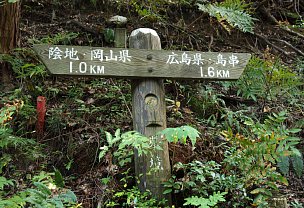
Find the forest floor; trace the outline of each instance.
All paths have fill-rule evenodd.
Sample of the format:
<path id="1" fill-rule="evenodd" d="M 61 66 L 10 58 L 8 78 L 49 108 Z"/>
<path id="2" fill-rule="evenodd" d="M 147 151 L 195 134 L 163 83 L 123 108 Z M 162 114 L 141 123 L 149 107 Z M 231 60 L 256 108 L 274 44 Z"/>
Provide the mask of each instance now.
<path id="1" fill-rule="evenodd" d="M 135 29 L 145 27 L 154 29 L 159 33 L 163 50 L 177 50 L 225 52 L 247 52 L 262 58 L 269 59 L 280 57 L 286 65 L 292 66 L 299 56 L 303 56 L 304 46 L 303 29 L 295 29 L 296 32 L 292 32 L 285 27 L 288 23 L 288 18 L 283 16 L 279 18 L 277 12 L 272 16 L 269 12 L 260 10 L 255 12 L 261 17 L 255 24 L 255 34 L 244 33 L 235 29 L 228 31 L 220 24 L 198 10 L 193 11 L 193 7 L 168 7 L 166 12 L 168 19 L 152 19 L 142 18 L 127 8 L 118 9 L 113 7 L 76 5 L 72 6 L 67 4 L 58 5 L 49 3 L 45 1 L 26 1 L 22 4 L 21 33 L 21 47 L 29 47 L 43 38 L 49 37 L 50 42 L 54 40 L 54 34 L 61 34 L 60 41 L 67 34 L 78 33 L 76 38 L 66 38 L 66 44 L 89 46 L 113 47 L 112 43 L 106 42 L 103 33 L 104 29 L 112 26 L 106 21 L 115 14 L 128 17 L 128 22 L 126 26 L 128 35 Z M 61 152 L 73 151 L 73 164 L 71 169 L 63 171 L 63 175 L 68 175 L 71 179 L 69 184 L 83 203 L 84 207 L 92 206 L 103 188 L 100 179 L 108 171 L 106 162 L 98 163 L 96 157 L 99 146 L 95 147 L 98 141 L 92 138 L 91 143 L 83 143 L 82 132 L 85 132 L 93 138 L 98 128 L 108 126 L 109 130 L 119 128 L 124 131 L 132 129 L 131 116 L 129 112 L 130 107 L 122 100 L 116 100 L 115 96 L 107 103 L 94 103 L 94 100 L 90 100 L 92 94 L 101 93 L 106 93 L 108 89 L 100 88 L 94 89 L 85 87 L 82 92 L 86 103 L 92 102 L 96 105 L 110 106 L 117 105 L 122 107 L 120 116 L 113 116 L 108 112 L 99 112 L 104 116 L 99 123 L 91 123 L 89 119 L 96 122 L 96 118 L 88 117 L 87 124 L 78 126 L 76 118 L 71 118 L 66 114 L 65 122 L 69 124 L 66 131 L 56 135 L 53 131 L 47 132 L 42 141 Z M 221 160 L 223 153 L 214 140 L 215 136 L 208 132 L 207 128 L 197 114 L 197 109 L 192 109 L 188 102 L 187 91 L 182 91 L 179 85 L 194 86 L 199 82 L 189 81 L 177 82 L 173 81 L 166 84 L 166 92 L 168 97 L 180 102 L 182 106 L 176 106 L 174 102 L 171 107 L 167 109 L 168 126 L 180 126 L 186 124 L 193 124 L 200 132 L 204 132 L 203 140 L 198 142 L 196 150 L 193 152 L 190 147 L 175 144 L 170 146 L 171 159 L 173 163 L 178 162 L 188 162 L 194 158 L 201 158 L 205 160 Z M 304 201 L 304 180 L 291 176 L 289 177 L 290 185 L 284 191 L 287 196 Z M 59 78 L 50 78 L 44 81 L 49 87 L 58 88 L 63 92 L 72 85 L 77 85 L 78 79 Z M 126 87 L 129 81 L 123 80 L 118 83 L 115 79 L 105 79 L 105 85 L 119 87 L 118 94 L 128 96 L 130 88 Z M 250 100 L 244 100 L 234 97 L 222 96 L 227 105 L 237 109 L 239 104 L 260 105 Z M 57 103 L 63 100 L 56 97 L 48 101 L 48 110 L 61 105 L 68 105 L 68 103 Z M 66 159 L 58 160 L 63 155 L 54 155 L 55 159 L 50 159 L 54 166 L 64 168 L 63 163 L 67 163 Z M 77 144 L 70 150 L 64 150 L 71 141 Z M 257 112 L 262 116 L 263 112 Z M 276 18 L 277 22 L 271 18 Z"/>

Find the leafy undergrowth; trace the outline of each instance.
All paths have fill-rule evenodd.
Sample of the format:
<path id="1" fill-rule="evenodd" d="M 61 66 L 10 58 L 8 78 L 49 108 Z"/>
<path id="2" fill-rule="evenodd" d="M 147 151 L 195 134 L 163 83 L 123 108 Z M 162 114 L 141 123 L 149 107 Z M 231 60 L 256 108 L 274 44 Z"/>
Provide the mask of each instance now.
<path id="1" fill-rule="evenodd" d="M 26 48 L 15 51 L 10 55 L 0 57 L 11 63 L 16 77 L 16 89 L 9 92 L 0 92 L 0 143 L 1 151 L 0 174 L 0 204 L 5 207 L 31 206 L 36 207 L 133 207 L 165 207 L 166 202 L 154 200 L 148 192 L 140 193 L 136 186 L 136 180 L 134 172 L 133 149 L 138 148 L 141 154 L 149 154 L 152 148 L 148 138 L 132 131 L 131 85 L 129 80 L 51 77 L 32 51 Z M 164 184 L 166 193 L 172 193 L 172 201 L 175 207 L 257 207 L 268 207 L 272 196 L 285 195 L 291 207 L 300 207 L 303 202 L 303 123 L 303 71 L 304 60 L 300 58 L 287 65 L 267 47 L 258 55 L 254 55 L 240 79 L 234 82 L 203 82 L 165 80 L 168 129 L 161 133 L 169 143 L 170 159 L 172 166 L 172 177 Z M 33 22 L 43 20 L 35 16 L 23 29 L 30 41 L 56 44 L 99 45 L 112 46 L 99 37 L 84 32 L 66 22 L 64 31 L 58 31 L 59 25 L 67 20 L 57 9 L 58 14 L 53 23 L 39 24 Z M 152 12 L 157 8 L 152 7 L 146 11 L 133 2 L 137 15 L 142 15 L 146 21 L 139 26 L 150 25 L 158 21 L 161 33 L 165 48 L 189 50 L 207 50 L 207 46 L 201 44 L 205 37 L 197 35 L 196 31 L 189 31 L 188 35 L 181 35 L 177 33 L 185 22 L 171 26 Z M 47 99 L 47 110 L 44 137 L 38 137 L 35 131 L 36 119 L 36 98 L 44 95 Z M 223 41 L 217 40 L 209 45 L 209 49 L 231 50 L 232 44 L 222 45 Z M 92 11 L 91 15 L 79 14 L 78 18 L 90 22 L 105 18 Z M 23 12 L 49 16 L 45 11 L 33 12 L 34 8 L 41 8 L 33 0 Z M 223 34 L 219 39 L 226 37 L 232 31 L 233 22 L 221 22 L 229 32 L 225 33 L 218 28 Z M 46 36 L 48 30 L 41 28 L 53 24 L 50 28 L 59 33 Z M 165 32 L 164 27 L 173 27 L 176 34 Z M 34 27 L 42 30 L 36 35 L 28 27 Z M 184 5 L 181 11 L 188 15 L 189 6 Z M 135 20 L 129 31 L 140 24 Z M 197 24 L 198 28 L 211 29 L 207 26 Z M 237 47 L 236 51 L 246 51 Z M 42 38 L 33 40 L 37 36 Z M 30 44 L 24 41 L 23 45 Z"/>

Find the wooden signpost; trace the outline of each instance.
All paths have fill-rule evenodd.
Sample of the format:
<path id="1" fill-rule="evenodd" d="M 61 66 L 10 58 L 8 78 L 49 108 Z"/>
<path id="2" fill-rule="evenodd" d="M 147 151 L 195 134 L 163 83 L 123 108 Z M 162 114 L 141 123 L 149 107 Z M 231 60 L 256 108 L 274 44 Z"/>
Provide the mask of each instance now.
<path id="1" fill-rule="evenodd" d="M 34 49 L 39 55 L 51 74 L 74 76 L 95 76 L 110 77 L 133 78 L 191 79 L 231 80 L 237 80 L 242 73 L 250 57 L 250 54 L 244 53 L 227 53 L 205 52 L 181 51 L 149 50 L 133 49 L 111 48 L 104 48 L 81 46 L 63 46 L 35 45 Z"/>
<path id="2" fill-rule="evenodd" d="M 152 193 L 152 195 L 159 199 L 164 198 L 163 193 L 164 189 L 162 183 L 170 178 L 171 170 L 169 159 L 168 146 L 164 139 L 156 137 L 156 133 L 166 128 L 166 113 L 164 85 L 162 79 L 198 79 L 221 80 L 235 80 L 239 78 L 243 71 L 251 56 L 249 53 L 232 53 L 210 52 L 186 51 L 169 51 L 161 50 L 160 38 L 154 30 L 147 28 L 141 28 L 131 32 L 129 43 L 129 48 L 108 48 L 81 46 L 45 45 L 34 45 L 34 49 L 48 69 L 51 74 L 70 76 L 86 76 L 132 78 L 132 93 L 133 125 L 135 130 L 151 138 L 151 142 L 156 142 L 162 147 L 162 151 L 155 150 L 151 156 L 135 154 L 135 169 L 140 181 L 139 188 L 143 191 L 149 189 Z M 165 196 L 170 202 L 170 196 Z"/>

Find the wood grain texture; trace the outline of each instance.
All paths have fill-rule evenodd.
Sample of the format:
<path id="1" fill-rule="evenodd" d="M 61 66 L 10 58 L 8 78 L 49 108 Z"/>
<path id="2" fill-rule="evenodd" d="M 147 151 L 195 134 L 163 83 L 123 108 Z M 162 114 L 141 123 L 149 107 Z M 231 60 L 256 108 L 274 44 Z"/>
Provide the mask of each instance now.
<path id="1" fill-rule="evenodd" d="M 18 46 L 19 46 L 20 38 L 19 24 L 20 20 L 20 2 L 10 3 L 6 0 L 4 0 L 3 4 L 0 8 L 0 54 L 6 54 Z M 0 61 L 0 90 L 9 90 L 13 88 L 12 77 L 12 70 L 10 64 Z M 2 89 L 1 84 L 5 87 Z"/>
<path id="2" fill-rule="evenodd" d="M 151 143 L 161 146 L 163 150 L 154 150 L 148 155 L 141 155 L 135 154 L 135 170 L 140 182 L 139 187 L 141 191 L 150 190 L 153 196 L 158 199 L 167 198 L 169 205 L 171 202 L 171 195 L 163 195 L 164 189 L 162 183 L 168 180 L 171 175 L 171 168 L 169 159 L 168 142 L 159 137 L 155 136 L 158 132 L 166 128 L 166 111 L 165 94 L 163 82 L 161 79 L 140 79 L 132 81 L 132 96 L 133 118 L 133 125 L 135 130 L 151 138 Z M 140 29 L 133 31 L 130 37 L 130 47 L 137 48 L 143 48 L 156 50 L 160 50 L 161 48 L 160 40 L 156 32 L 153 30 L 147 32 L 147 29 Z"/>
<path id="3" fill-rule="evenodd" d="M 126 48 L 127 37 L 126 32 L 126 28 L 115 28 L 114 33 L 115 37 L 114 46 L 117 48 Z"/>
<path id="4" fill-rule="evenodd" d="M 60 46 L 38 45 L 34 45 L 34 49 L 49 70 L 51 74 L 74 76 L 94 76 L 109 77 L 132 78 L 155 78 L 178 79 L 199 79 L 222 80 L 235 80 L 239 78 L 248 62 L 251 56 L 249 53 L 228 53 L 208 52 L 186 51 L 174 51 L 138 49 L 101 48 L 82 46 Z M 106 56 L 109 56 L 111 50 L 119 60 L 119 55 L 123 50 L 128 50 L 129 60 L 131 61 L 106 61 Z M 52 47 L 57 47 L 63 52 L 62 59 L 60 60 L 49 59 L 49 49 Z M 68 58 L 63 58 L 67 48 L 69 49 L 73 48 L 77 53 L 79 60 L 71 60 Z M 91 51 L 99 49 L 103 51 L 103 61 L 96 59 L 91 60 Z M 168 64 L 173 61 L 168 59 L 170 56 L 175 58 L 177 61 L 182 62 L 182 57 L 186 55 L 191 64 L 183 63 L 176 64 L 176 63 Z M 199 53 L 203 61 L 200 65 L 195 64 L 195 58 Z M 237 57 L 238 64 L 229 64 L 231 57 Z M 104 73 L 96 73 L 96 66 L 104 67 Z M 81 65 L 82 71 L 78 68 L 82 62 L 87 64 L 87 70 L 84 70 L 84 64 Z M 218 55 L 222 55 L 223 64 L 218 63 Z M 93 66 L 93 71 L 89 69 Z M 70 65 L 72 61 L 72 70 Z"/>

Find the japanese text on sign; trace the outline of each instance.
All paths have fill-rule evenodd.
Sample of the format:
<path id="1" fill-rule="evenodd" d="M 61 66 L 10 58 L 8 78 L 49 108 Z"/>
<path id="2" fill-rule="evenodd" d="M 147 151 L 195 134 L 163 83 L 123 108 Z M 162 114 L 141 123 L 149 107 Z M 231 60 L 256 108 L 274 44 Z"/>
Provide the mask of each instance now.
<path id="1" fill-rule="evenodd" d="M 181 56 L 172 52 L 172 54 L 168 55 L 167 64 L 181 64 L 192 65 L 203 65 L 205 60 L 203 58 L 201 53 L 197 53 L 191 56 L 184 52 Z M 237 56 L 233 54 L 228 57 L 228 59 L 221 54 L 219 53 L 217 57 L 216 64 L 219 64 L 223 66 L 226 66 L 227 63 L 233 66 L 233 67 L 239 63 L 238 57 Z"/>
<path id="2" fill-rule="evenodd" d="M 185 52 L 181 55 L 175 54 L 177 53 L 172 52 L 172 54 L 168 55 L 167 64 L 179 64 L 192 65 L 196 65 L 201 66 L 200 69 L 200 76 L 203 78 L 229 78 L 230 76 L 229 69 L 215 69 L 217 68 L 211 66 L 206 69 L 205 72 L 202 66 L 209 61 L 213 62 L 220 67 L 226 67 L 228 64 L 234 67 L 239 63 L 238 57 L 236 55 L 232 54 L 227 57 L 224 57 L 220 52 L 217 56 L 215 61 L 210 59 L 209 60 L 205 60 L 202 55 L 201 53 L 195 53 L 194 55 L 190 55 Z"/>
<path id="3" fill-rule="evenodd" d="M 160 67 L 165 66 L 161 69 L 168 69 L 173 70 L 169 73 L 175 73 L 175 69 L 181 76 L 188 77 L 193 77 L 209 79 L 229 79 L 235 77 L 233 70 L 235 68 L 239 68 L 243 62 L 239 59 L 238 54 L 228 53 L 215 53 L 193 52 L 182 52 L 174 51 L 163 53 L 160 53 L 164 55 L 158 56 L 159 53 L 145 55 L 131 49 L 90 48 L 82 51 L 80 47 L 64 46 L 50 46 L 48 49 L 47 59 L 54 61 L 58 61 L 65 65 L 66 72 L 70 74 L 97 75 L 110 75 L 116 68 L 112 64 L 118 63 L 118 67 L 130 67 L 138 66 L 141 64 L 146 64 L 143 69 L 147 68 L 149 73 L 148 76 L 156 74 L 160 77 L 162 73 L 166 74 L 169 71 L 157 71 L 158 67 L 154 68 L 155 64 L 161 63 Z M 138 74 L 142 73 L 144 75 L 143 70 L 138 70 Z M 177 68 L 171 66 L 179 66 Z"/>
<path id="4" fill-rule="evenodd" d="M 58 47 L 50 47 L 48 53 L 48 58 L 54 60 L 59 60 L 66 59 L 70 60 L 69 68 L 69 72 L 71 73 L 75 73 L 86 74 L 86 73 L 93 74 L 104 74 L 105 67 L 100 65 L 96 65 L 88 64 L 85 62 L 80 62 L 78 65 L 77 63 L 76 70 L 73 61 L 77 61 L 80 60 L 79 57 L 78 51 L 73 48 L 65 48 L 65 50 L 62 50 Z M 131 62 L 131 57 L 128 50 L 122 50 L 117 53 L 119 54 L 114 54 L 113 50 L 109 50 L 109 52 L 105 53 L 103 49 L 95 49 L 90 51 L 90 60 L 98 60 L 101 62 L 108 62 L 112 61 L 121 62 Z M 84 56 L 87 54 L 81 54 Z"/>

